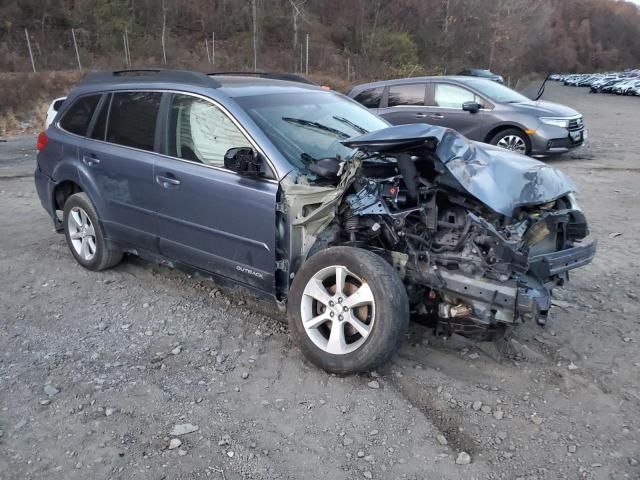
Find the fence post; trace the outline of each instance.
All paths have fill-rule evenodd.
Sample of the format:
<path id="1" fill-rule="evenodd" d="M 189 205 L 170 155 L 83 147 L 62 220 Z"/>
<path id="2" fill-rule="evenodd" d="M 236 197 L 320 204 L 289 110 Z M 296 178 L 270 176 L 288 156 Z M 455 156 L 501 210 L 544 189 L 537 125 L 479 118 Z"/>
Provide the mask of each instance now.
<path id="1" fill-rule="evenodd" d="M 130 52 L 130 48 L 128 34 L 128 29 L 125 29 L 126 48 L 127 60 L 128 66 L 131 67 L 132 65 L 131 57 Z"/>
<path id="2" fill-rule="evenodd" d="M 36 74 L 36 68 L 33 55 L 32 49 L 28 32 L 27 28 L 25 26 L 25 34 L 29 53 L 32 66 L 34 74 L 35 72 Z"/>
<path id="3" fill-rule="evenodd" d="M 128 60 L 126 46 L 126 39 L 124 31 L 123 34 L 123 45 L 124 51 L 125 67 L 128 67 Z"/>
<path id="4" fill-rule="evenodd" d="M 309 71 L 309 35 L 307 32 L 306 37 L 306 57 L 305 74 L 308 75 Z"/>
<path id="5" fill-rule="evenodd" d="M 211 63 L 211 59 L 210 54 L 208 43 L 208 40 L 205 36 L 205 43 L 207 58 L 208 63 Z"/>
<path id="6" fill-rule="evenodd" d="M 253 26 L 252 30 L 253 46 L 253 55 L 254 71 L 257 70 L 257 11 L 256 0 L 252 0 L 252 10 Z"/>
<path id="7" fill-rule="evenodd" d="M 76 56 L 79 70 L 83 70 L 82 69 L 78 48 L 74 29 L 72 28 L 71 30 L 73 39 Z"/>

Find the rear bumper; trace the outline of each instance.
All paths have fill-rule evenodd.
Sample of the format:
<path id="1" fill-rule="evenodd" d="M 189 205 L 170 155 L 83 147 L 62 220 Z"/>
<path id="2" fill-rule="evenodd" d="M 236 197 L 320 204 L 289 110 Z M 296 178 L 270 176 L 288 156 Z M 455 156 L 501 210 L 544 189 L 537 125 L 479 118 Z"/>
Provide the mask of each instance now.
<path id="1" fill-rule="evenodd" d="M 53 193 L 57 184 L 39 169 L 37 166 L 34 175 L 34 179 L 36 190 L 42 206 L 47 212 L 55 223 L 57 219 L 53 197 Z"/>

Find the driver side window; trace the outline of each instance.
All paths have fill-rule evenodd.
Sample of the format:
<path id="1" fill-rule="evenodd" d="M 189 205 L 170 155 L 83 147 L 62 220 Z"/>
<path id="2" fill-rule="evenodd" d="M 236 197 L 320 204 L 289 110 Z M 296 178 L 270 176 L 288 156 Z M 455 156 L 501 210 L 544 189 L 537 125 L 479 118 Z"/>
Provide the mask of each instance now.
<path id="1" fill-rule="evenodd" d="M 237 147 L 252 147 L 250 142 L 232 121 L 225 112 L 212 103 L 200 98 L 188 95 L 176 94 L 172 96 L 169 117 L 167 137 L 167 154 L 174 157 L 218 167 L 224 167 L 224 155 L 229 149 Z"/>
<path id="2" fill-rule="evenodd" d="M 466 89 L 456 85 L 441 83 L 435 83 L 434 102 L 434 106 L 449 108 L 462 109 L 462 104 L 469 101 L 477 101 L 479 100 L 475 94 Z"/>

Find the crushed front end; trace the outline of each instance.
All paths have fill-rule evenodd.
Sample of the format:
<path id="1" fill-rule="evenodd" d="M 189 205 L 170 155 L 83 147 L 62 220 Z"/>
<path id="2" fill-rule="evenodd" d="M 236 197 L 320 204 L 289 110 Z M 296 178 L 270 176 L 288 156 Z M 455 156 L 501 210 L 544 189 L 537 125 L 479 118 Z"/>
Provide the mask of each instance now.
<path id="1" fill-rule="evenodd" d="M 551 291 L 568 280 L 569 271 L 589 263 L 595 255 L 596 244 L 587 238 L 589 233 L 585 217 L 575 200 L 573 183 L 564 174 L 533 159 L 471 142 L 454 131 L 426 125 L 407 125 L 393 127 L 342 142 L 358 151 L 339 180 L 337 195 L 331 195 L 332 214 L 322 235 L 323 245 L 347 245 L 371 250 L 388 259 L 399 272 L 405 283 L 414 315 L 433 319 L 453 332 L 465 334 L 490 333 L 527 320 L 545 324 L 551 305 Z M 297 217 L 297 225 L 304 225 L 304 218 Z"/>

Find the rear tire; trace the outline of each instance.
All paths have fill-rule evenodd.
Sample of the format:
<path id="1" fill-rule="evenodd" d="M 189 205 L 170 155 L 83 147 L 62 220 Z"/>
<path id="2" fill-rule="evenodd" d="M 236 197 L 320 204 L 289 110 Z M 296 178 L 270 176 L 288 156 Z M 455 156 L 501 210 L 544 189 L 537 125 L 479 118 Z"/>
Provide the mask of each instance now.
<path id="1" fill-rule="evenodd" d="M 121 261 L 123 256 L 122 252 L 108 247 L 96 211 L 88 197 L 83 191 L 70 196 L 64 204 L 63 217 L 63 224 L 66 241 L 72 254 L 78 263 L 89 270 L 98 271 L 113 267 Z"/>
<path id="2" fill-rule="evenodd" d="M 386 363 L 398 348 L 408 327 L 409 317 L 409 303 L 404 285 L 393 267 L 380 257 L 368 251 L 350 247 L 333 247 L 321 251 L 308 259 L 296 274 L 289 293 L 288 310 L 289 327 L 293 340 L 312 363 L 328 372 L 346 374 L 372 370 Z"/>
<path id="3" fill-rule="evenodd" d="M 496 146 L 525 155 L 529 155 L 531 151 L 531 142 L 527 134 L 518 129 L 513 128 L 511 129 L 507 129 L 500 131 L 490 139 L 489 143 Z"/>

